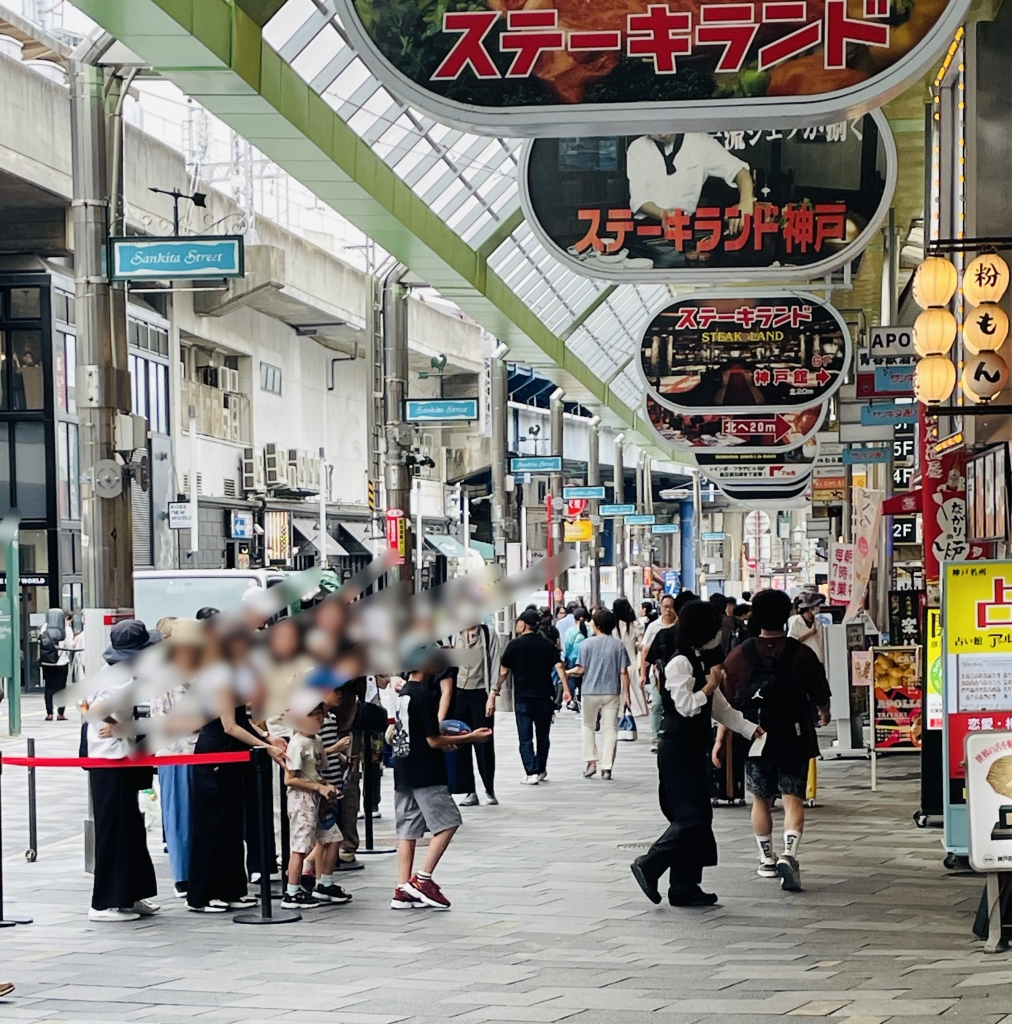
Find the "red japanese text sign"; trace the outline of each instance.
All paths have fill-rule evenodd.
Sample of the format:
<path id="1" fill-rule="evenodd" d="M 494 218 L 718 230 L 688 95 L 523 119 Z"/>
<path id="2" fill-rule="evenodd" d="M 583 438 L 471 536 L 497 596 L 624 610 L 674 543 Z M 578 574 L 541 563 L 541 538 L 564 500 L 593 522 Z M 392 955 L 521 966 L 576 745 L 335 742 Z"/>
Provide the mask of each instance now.
<path id="1" fill-rule="evenodd" d="M 521 197 L 528 224 L 553 255 L 579 274 L 603 280 L 628 282 L 740 279 L 752 277 L 806 280 L 849 262 L 861 254 L 884 220 L 893 193 L 897 162 L 893 137 L 883 113 L 877 111 L 862 118 L 809 128 L 775 128 L 695 133 L 656 133 L 638 136 L 539 139 L 528 142 L 520 170 Z"/>
<path id="2" fill-rule="evenodd" d="M 442 122 L 482 133 L 565 137 L 596 134 L 610 125 L 627 131 L 651 131 L 660 123 L 674 132 L 722 124 L 748 129 L 773 123 L 812 124 L 858 115 L 881 105 L 921 77 L 943 51 L 969 9 L 969 0 L 911 0 L 904 4 L 876 0 L 542 0 L 337 0 L 337 12 L 354 48 L 372 72 L 397 95 Z"/>
<path id="3" fill-rule="evenodd" d="M 832 396 L 841 384 L 851 357 L 850 334 L 839 312 L 821 300 L 805 293 L 785 293 L 757 298 L 726 297 L 719 295 L 675 301 L 656 314 L 645 328 L 640 348 L 639 367 L 650 395 L 661 404 L 682 412 L 719 413 L 730 420 L 742 413 L 765 411 L 799 411 Z"/>

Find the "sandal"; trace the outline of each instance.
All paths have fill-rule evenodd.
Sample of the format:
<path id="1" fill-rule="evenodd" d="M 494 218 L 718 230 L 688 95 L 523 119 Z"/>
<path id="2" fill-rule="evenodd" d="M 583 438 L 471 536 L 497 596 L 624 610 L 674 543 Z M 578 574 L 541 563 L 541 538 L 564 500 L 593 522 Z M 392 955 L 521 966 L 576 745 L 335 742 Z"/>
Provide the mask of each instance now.
<path id="1" fill-rule="evenodd" d="M 588 762 L 587 767 L 582 776 L 587 779 L 591 778 L 597 774 L 597 767 L 596 762 Z"/>

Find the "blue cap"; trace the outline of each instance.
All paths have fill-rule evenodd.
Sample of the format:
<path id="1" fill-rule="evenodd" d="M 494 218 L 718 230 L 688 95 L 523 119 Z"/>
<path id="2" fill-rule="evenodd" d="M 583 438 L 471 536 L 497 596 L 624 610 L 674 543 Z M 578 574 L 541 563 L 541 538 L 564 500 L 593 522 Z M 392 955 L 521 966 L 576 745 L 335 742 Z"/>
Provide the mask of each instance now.
<path id="1" fill-rule="evenodd" d="M 325 690 L 335 690 L 343 687 L 351 681 L 351 677 L 346 676 L 327 666 L 320 666 L 307 673 L 305 680 L 305 685 L 310 688 Z"/>

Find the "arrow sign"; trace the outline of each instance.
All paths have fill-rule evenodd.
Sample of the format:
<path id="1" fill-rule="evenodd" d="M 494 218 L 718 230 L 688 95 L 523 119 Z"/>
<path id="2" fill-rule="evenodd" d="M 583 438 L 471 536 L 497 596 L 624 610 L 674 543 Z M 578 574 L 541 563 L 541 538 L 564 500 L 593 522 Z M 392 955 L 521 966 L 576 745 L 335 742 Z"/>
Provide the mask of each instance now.
<path id="1" fill-rule="evenodd" d="M 787 437 L 791 430 L 791 425 L 785 417 L 779 413 L 771 418 L 727 417 L 722 420 L 722 432 L 731 436 L 744 438 L 772 436 L 776 444 Z"/>

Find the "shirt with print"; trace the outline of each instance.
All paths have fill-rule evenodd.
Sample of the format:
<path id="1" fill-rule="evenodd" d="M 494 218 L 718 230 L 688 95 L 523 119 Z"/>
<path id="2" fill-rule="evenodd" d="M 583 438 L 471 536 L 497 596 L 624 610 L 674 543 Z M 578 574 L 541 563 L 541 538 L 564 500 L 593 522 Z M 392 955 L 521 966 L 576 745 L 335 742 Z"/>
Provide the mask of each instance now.
<path id="1" fill-rule="evenodd" d="M 301 779 L 316 783 L 323 783 L 325 780 L 322 771 L 327 767 L 327 757 L 320 736 L 309 736 L 296 732 L 288 743 L 287 756 L 289 770 Z"/>
<path id="2" fill-rule="evenodd" d="M 325 781 L 337 788 L 342 793 L 345 785 L 345 767 L 339 755 L 335 754 L 326 754 L 326 764 L 321 766 L 321 773 Z M 333 713 L 326 713 L 318 735 L 325 752 L 342 738 L 337 719 Z"/>
<path id="3" fill-rule="evenodd" d="M 514 700 L 521 702 L 548 698 L 553 700 L 556 692 L 551 670 L 562 660 L 558 647 L 539 633 L 525 633 L 509 642 L 502 655 L 501 664 L 513 672 Z"/>
<path id="4" fill-rule="evenodd" d="M 440 736 L 438 717 L 438 690 L 434 693 L 432 687 L 423 681 L 408 681 L 401 690 L 393 739 L 393 764 L 395 789 L 401 791 L 425 788 L 447 784 L 446 759 L 443 750 L 430 746 L 428 738 Z"/>
<path id="5" fill-rule="evenodd" d="M 625 645 L 613 635 L 598 634 L 587 639 L 581 644 L 578 654 L 578 664 L 584 667 L 584 673 L 581 684 L 582 695 L 618 695 L 621 691 L 621 670 L 630 668 L 630 659 Z"/>

